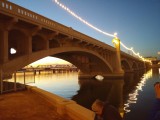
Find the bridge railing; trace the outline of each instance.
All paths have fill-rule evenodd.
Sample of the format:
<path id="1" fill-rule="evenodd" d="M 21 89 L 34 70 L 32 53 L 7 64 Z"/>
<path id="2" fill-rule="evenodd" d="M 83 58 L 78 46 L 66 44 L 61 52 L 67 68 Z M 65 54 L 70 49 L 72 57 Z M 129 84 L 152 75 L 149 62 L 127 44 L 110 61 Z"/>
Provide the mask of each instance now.
<path id="1" fill-rule="evenodd" d="M 133 59 L 138 61 L 142 61 L 144 60 L 140 59 L 136 56 L 135 56 L 123 51 L 122 50 L 120 54 L 122 55 L 120 56 L 127 56 L 127 58 Z"/>
<path id="2" fill-rule="evenodd" d="M 28 21 L 43 27 L 45 27 L 54 31 L 62 32 L 62 33 L 70 36 L 73 37 L 77 38 L 83 41 L 85 41 L 89 43 L 95 44 L 95 45 L 103 48 L 106 49 L 113 51 L 116 50 L 113 47 L 106 44 L 93 38 L 79 32 L 75 30 L 70 27 L 67 27 L 61 24 L 54 21 L 43 16 L 29 10 L 15 4 L 7 1 L 5 0 L 0 0 L 0 12 L 4 13 L 8 14 L 7 13 L 13 17 L 18 17 L 25 21 L 28 20 Z"/>

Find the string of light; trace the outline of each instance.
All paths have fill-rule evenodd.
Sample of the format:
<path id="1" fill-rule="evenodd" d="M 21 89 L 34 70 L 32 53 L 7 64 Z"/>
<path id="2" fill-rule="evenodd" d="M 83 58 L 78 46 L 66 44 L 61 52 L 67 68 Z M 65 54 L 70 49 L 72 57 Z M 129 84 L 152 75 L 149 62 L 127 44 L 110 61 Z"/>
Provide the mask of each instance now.
<path id="1" fill-rule="evenodd" d="M 73 16 L 80 21 L 88 26 L 101 33 L 108 36 L 112 37 L 116 37 L 117 39 L 117 34 L 111 34 L 103 31 L 91 24 L 85 20 L 83 19 L 71 10 L 67 7 L 61 3 L 60 4 L 59 0 L 51 0 L 54 2 L 58 5 L 63 9 Z M 120 44 L 126 49 L 130 51 L 136 56 L 137 56 L 144 61 L 148 62 L 152 62 L 151 61 L 144 58 L 145 57 L 140 56 L 140 54 L 135 52 L 133 49 L 133 47 L 130 48 L 126 47 L 120 40 Z"/>
<path id="2" fill-rule="evenodd" d="M 88 26 L 99 32 L 111 37 L 114 37 L 114 35 L 103 31 L 94 26 L 83 19 L 72 11 L 64 5 L 57 0 L 52 0 L 54 1 L 62 8 L 72 15 L 73 16 Z"/>
<path id="3" fill-rule="evenodd" d="M 152 62 L 150 60 L 146 59 L 140 55 L 140 54 L 135 52 L 133 49 L 133 47 L 129 48 L 125 46 L 122 42 L 119 43 L 126 49 L 130 51 L 136 56 L 137 56 L 144 61 L 148 62 Z"/>

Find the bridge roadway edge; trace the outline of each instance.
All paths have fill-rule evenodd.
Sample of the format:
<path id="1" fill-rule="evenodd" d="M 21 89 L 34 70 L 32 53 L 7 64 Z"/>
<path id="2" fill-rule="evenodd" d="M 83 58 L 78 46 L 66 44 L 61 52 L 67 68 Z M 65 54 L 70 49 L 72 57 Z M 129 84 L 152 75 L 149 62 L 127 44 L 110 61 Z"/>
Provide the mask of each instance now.
<path id="1" fill-rule="evenodd" d="M 26 87 L 28 91 L 32 92 L 36 94 L 53 105 L 56 109 L 58 114 L 63 115 L 61 116 L 66 116 L 66 115 L 70 117 L 71 119 L 76 120 L 94 120 L 95 114 L 94 112 L 77 104 L 75 101 L 66 99 L 57 95 L 41 89 L 37 87 L 33 86 L 29 86 L 27 85 Z"/>

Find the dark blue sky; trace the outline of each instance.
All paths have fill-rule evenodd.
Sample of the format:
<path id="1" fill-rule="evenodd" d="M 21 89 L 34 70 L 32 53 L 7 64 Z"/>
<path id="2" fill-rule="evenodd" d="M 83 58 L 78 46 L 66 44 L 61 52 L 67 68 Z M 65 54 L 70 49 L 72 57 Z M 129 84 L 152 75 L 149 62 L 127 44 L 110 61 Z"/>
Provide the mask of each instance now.
<path id="1" fill-rule="evenodd" d="M 78 15 L 93 25 L 104 31 L 112 34 L 117 31 L 119 39 L 128 47 L 134 47 L 135 52 L 139 52 L 141 56 L 158 56 L 157 52 L 160 51 L 160 0 L 60 0 L 60 2 L 64 4 Z M 49 18 L 64 25 L 72 27 L 72 28 L 90 36 L 106 43 L 113 46 L 112 41 L 112 37 L 109 37 L 95 31 L 79 21 L 61 8 L 51 0 L 8 0 L 33 11 Z M 125 50 L 122 48 L 121 46 L 122 50 Z"/>

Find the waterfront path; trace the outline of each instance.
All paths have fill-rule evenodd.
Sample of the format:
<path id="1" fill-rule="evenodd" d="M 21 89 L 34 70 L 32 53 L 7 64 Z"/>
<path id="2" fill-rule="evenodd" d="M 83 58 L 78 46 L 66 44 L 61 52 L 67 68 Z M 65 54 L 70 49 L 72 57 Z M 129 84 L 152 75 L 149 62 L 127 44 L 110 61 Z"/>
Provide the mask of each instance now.
<path id="1" fill-rule="evenodd" d="M 61 116 L 57 113 L 55 108 L 48 102 L 41 98 L 37 95 L 33 93 L 26 90 L 22 91 L 10 93 L 0 95 L 0 120 L 72 120 L 66 116 Z"/>

